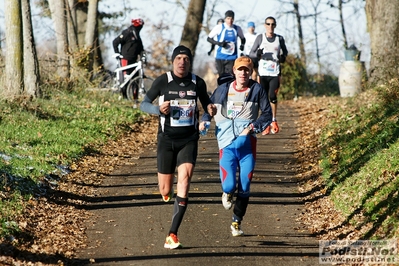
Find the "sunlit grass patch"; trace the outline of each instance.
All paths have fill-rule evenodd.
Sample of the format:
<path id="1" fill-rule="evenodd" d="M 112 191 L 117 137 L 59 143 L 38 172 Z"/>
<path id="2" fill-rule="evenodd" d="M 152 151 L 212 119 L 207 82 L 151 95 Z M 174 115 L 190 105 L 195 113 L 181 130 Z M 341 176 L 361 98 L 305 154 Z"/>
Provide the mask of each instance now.
<path id="1" fill-rule="evenodd" d="M 0 108 L 1 112 L 0 119 L 1 132 L 0 137 L 0 192 L 2 197 L 0 207 L 0 236 L 17 229 L 12 222 L 14 217 L 22 210 L 23 201 L 33 195 L 37 189 L 40 189 L 40 181 L 48 174 L 60 174 L 60 166 L 67 166 L 84 155 L 96 153 L 103 144 L 124 132 L 130 130 L 130 126 L 138 120 L 142 114 L 139 110 L 132 108 L 132 103 L 119 97 L 119 95 L 105 92 L 77 90 L 73 92 L 54 91 L 44 99 L 38 99 L 31 101 L 21 98 L 10 102 L 0 101 Z"/>
<path id="2" fill-rule="evenodd" d="M 399 184 L 399 161 L 395 158 L 399 158 L 399 125 L 398 121 L 399 113 L 399 100 L 397 91 L 399 87 L 389 90 L 385 86 L 385 90 L 378 89 L 367 92 L 352 99 L 343 100 L 344 104 L 333 111 L 340 115 L 331 120 L 324 132 L 322 140 L 323 144 L 323 152 L 321 165 L 328 190 L 337 208 L 347 216 L 347 222 L 359 229 L 367 224 L 372 226 L 364 233 L 364 238 L 376 237 L 393 236 L 397 230 L 399 222 L 397 210 L 399 206 L 398 188 Z M 397 86 L 396 82 L 391 82 L 389 86 Z"/>

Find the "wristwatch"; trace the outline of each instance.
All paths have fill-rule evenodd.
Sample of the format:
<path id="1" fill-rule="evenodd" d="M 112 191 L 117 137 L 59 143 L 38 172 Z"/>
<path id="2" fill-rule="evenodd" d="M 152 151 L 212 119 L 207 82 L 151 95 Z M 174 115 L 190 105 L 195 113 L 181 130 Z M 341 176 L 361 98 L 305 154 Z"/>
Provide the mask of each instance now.
<path id="1" fill-rule="evenodd" d="M 251 134 L 254 130 L 254 127 L 252 123 L 251 124 L 250 123 L 246 129 L 248 129 Z"/>

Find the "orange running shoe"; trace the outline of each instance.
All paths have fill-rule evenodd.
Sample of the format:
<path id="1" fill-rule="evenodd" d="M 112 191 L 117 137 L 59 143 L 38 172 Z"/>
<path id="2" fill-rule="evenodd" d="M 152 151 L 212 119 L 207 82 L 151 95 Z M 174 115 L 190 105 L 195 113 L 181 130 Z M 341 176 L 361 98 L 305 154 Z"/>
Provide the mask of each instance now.
<path id="1" fill-rule="evenodd" d="M 168 195 L 163 196 L 162 194 L 162 199 L 164 202 L 168 202 L 172 200 L 174 194 L 174 190 L 173 187 L 172 187 Z"/>
<path id="2" fill-rule="evenodd" d="M 172 233 L 170 233 L 169 236 L 167 236 L 165 241 L 164 248 L 171 249 L 181 248 L 182 246 L 176 234 Z"/>

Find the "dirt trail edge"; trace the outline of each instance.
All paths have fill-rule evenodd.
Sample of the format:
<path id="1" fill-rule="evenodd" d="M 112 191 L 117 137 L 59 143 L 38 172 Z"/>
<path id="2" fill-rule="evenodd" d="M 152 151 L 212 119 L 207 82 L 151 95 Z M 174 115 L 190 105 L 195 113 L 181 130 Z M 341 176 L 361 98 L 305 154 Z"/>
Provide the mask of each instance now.
<path id="1" fill-rule="evenodd" d="M 135 158 L 131 158 L 129 164 L 118 167 L 113 173 L 104 180 L 98 191 L 97 201 L 87 206 L 94 215 L 88 226 L 88 248 L 77 253 L 80 264 L 111 265 L 260 265 L 286 266 L 318 265 L 318 241 L 297 220 L 304 206 L 297 188 L 297 181 L 295 177 L 295 141 L 297 137 L 295 122 L 299 116 L 294 109 L 282 103 L 279 107 L 278 121 L 281 130 L 279 134 L 264 136 L 258 135 L 257 162 L 251 188 L 251 196 L 247 213 L 242 223 L 244 237 L 231 237 L 230 228 L 232 210 L 226 212 L 221 203 L 221 189 L 218 168 L 218 149 L 212 126 L 208 135 L 200 139 L 197 163 L 191 185 L 188 208 L 178 234 L 184 249 L 170 250 L 164 249 L 163 245 L 171 220 L 173 202 L 163 203 L 157 187 L 156 164 L 156 150 L 153 146 Z"/>

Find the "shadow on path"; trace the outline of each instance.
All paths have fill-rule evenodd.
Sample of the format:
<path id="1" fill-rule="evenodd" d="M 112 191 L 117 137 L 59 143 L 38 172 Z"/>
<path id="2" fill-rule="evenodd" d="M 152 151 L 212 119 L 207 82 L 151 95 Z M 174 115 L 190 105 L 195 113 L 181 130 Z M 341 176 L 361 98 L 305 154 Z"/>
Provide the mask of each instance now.
<path id="1" fill-rule="evenodd" d="M 78 254 L 77 264 L 114 265 L 241 265 L 245 264 L 260 265 L 286 266 L 293 265 L 318 265 L 318 240 L 307 231 L 305 227 L 296 221 L 303 208 L 302 195 L 298 192 L 295 178 L 296 164 L 294 156 L 296 135 L 295 122 L 297 115 L 289 106 L 279 104 L 279 120 L 281 132 L 275 135 L 262 136 L 258 134 L 258 148 L 256 169 L 251 186 L 251 196 L 247 213 L 242 223 L 245 237 L 232 237 L 229 229 L 233 210 L 225 211 L 221 203 L 221 191 L 218 167 L 218 147 L 212 131 L 200 139 L 197 164 L 191 186 L 188 208 L 179 231 L 179 236 L 184 248 L 176 250 L 167 250 L 162 247 L 170 225 L 173 203 L 164 203 L 161 199 L 157 186 L 156 167 L 156 155 L 152 148 L 135 160 L 137 164 L 120 166 L 97 187 L 99 194 L 95 197 L 87 199 L 89 204 L 83 207 L 90 210 L 94 215 L 88 226 L 88 247 Z"/>

